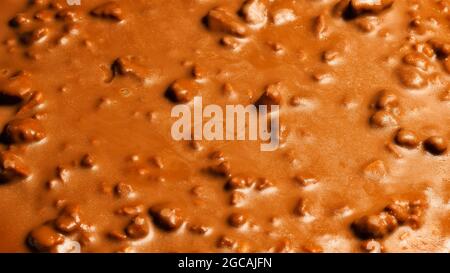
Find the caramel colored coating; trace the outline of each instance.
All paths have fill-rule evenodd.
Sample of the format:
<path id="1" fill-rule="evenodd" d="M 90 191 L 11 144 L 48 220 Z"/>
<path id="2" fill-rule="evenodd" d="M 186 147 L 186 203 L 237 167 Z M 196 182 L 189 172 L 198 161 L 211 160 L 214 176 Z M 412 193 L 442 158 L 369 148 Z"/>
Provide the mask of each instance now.
<path id="1" fill-rule="evenodd" d="M 450 156 L 448 143 L 450 135 L 450 57 L 449 6 L 446 0 L 345 0 L 323 1 L 239 0 L 151 0 L 81 0 L 78 6 L 63 0 L 3 0 L 0 6 L 0 209 L 0 252 L 414 252 L 448 252 L 450 236 L 449 202 Z M 260 109 L 267 105 L 271 118 L 279 118 L 279 147 L 273 151 L 261 151 L 266 139 L 249 140 L 247 131 L 245 140 L 198 139 L 199 124 L 205 125 L 212 117 L 196 117 L 195 96 L 202 97 L 203 109 L 213 104 L 225 112 L 227 106 L 241 106 Z M 172 110 L 177 106 L 192 113 L 189 129 L 195 139 L 177 141 L 172 136 Z"/>

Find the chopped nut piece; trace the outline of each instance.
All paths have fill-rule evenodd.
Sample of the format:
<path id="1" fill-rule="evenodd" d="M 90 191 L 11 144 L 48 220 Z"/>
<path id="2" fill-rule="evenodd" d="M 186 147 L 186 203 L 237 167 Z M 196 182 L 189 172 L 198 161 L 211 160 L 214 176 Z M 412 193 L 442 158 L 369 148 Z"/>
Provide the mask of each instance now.
<path id="1" fill-rule="evenodd" d="M 121 21 L 124 20 L 124 15 L 122 10 L 118 3 L 116 2 L 111 1 L 98 6 L 91 11 L 91 14 L 94 16 L 103 18 L 110 19 L 117 21 Z"/>
<path id="2" fill-rule="evenodd" d="M 161 228 L 167 231 L 174 231 L 180 228 L 183 223 L 184 223 L 184 219 L 181 215 L 181 210 L 177 208 L 168 207 L 163 205 L 157 205 L 150 208 L 150 212 L 156 225 Z"/>
<path id="3" fill-rule="evenodd" d="M 214 31 L 227 33 L 235 36 L 242 37 L 247 36 L 248 30 L 245 24 L 239 21 L 239 18 L 235 16 L 223 8 L 219 7 L 210 11 L 207 16 L 207 24 L 210 30 Z"/>
<path id="4" fill-rule="evenodd" d="M 16 179 L 24 179 L 26 178 L 31 174 L 28 168 L 20 157 L 13 152 L 9 151 L 4 151 L 0 153 L 0 182 L 5 182 L 12 181 Z"/>

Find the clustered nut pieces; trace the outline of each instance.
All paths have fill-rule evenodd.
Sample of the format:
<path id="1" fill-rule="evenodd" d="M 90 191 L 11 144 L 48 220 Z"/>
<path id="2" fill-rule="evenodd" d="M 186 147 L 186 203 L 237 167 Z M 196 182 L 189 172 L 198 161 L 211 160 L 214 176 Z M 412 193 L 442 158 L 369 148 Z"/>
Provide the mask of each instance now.
<path id="1" fill-rule="evenodd" d="M 34 251 L 43 252 L 53 252 L 57 253 L 64 252 L 76 252 L 80 250 L 74 249 L 75 242 L 78 242 L 78 246 L 87 244 L 94 240 L 93 236 L 92 227 L 84 223 L 81 218 L 79 205 L 74 204 L 66 205 L 61 211 L 58 217 L 52 220 L 46 222 L 32 230 L 29 234 L 27 241 L 29 245 Z"/>
<path id="2" fill-rule="evenodd" d="M 24 145 L 29 145 L 42 140 L 46 137 L 45 129 L 39 120 L 35 118 L 33 109 L 40 105 L 42 101 L 41 93 L 34 91 L 30 72 L 20 71 L 7 75 L 0 79 L 0 95 L 4 104 L 18 106 L 18 118 L 13 119 L 6 123 L 1 134 L 1 141 L 6 145 L 8 150 L 1 152 L 0 159 L 0 178 L 2 182 L 6 182 L 25 179 L 31 175 L 31 171 L 22 158 L 22 155 L 15 151 L 15 146 Z"/>
<path id="3" fill-rule="evenodd" d="M 109 43 L 108 36 L 122 35 L 141 15 L 153 19 L 148 26 L 163 44 L 173 31 L 172 39 L 183 39 L 176 28 L 157 29 L 158 22 L 151 16 L 159 4 L 142 9 L 142 14 L 132 13 L 135 6 L 124 1 L 99 0 L 89 4 L 69 7 L 64 0 L 33 0 L 7 21 L 9 36 L 2 44 L 8 53 L 21 59 L 18 65 L 0 70 L 0 108 L 13 111 L 13 116 L 5 120 L 0 136 L 0 187 L 34 182 L 36 167 L 30 155 L 48 143 L 64 146 L 60 151 L 75 154 L 77 158 L 58 163 L 46 185 L 46 194 L 59 196 L 53 205 L 54 215 L 27 231 L 26 245 L 33 252 L 77 252 L 88 250 L 100 240 L 125 252 L 134 251 L 136 246 L 155 236 L 196 236 L 199 241 L 211 237 L 214 251 L 252 251 L 252 233 L 261 232 L 269 245 L 259 248 L 269 251 L 296 251 L 319 252 L 327 250 L 317 242 L 297 244 L 282 233 L 311 221 L 318 226 L 323 219 L 320 210 L 328 211 L 331 203 L 312 196 L 316 190 L 332 185 L 333 177 L 318 168 L 331 148 L 322 146 L 316 139 L 336 136 L 312 132 L 301 126 L 304 118 L 319 121 L 335 117 L 321 115 L 320 103 L 332 103 L 336 97 L 327 88 L 328 84 L 344 85 L 346 115 L 360 114 L 367 138 L 378 137 L 399 160 L 403 154 L 432 163 L 448 160 L 448 125 L 428 129 L 419 118 L 408 120 L 423 97 L 429 96 L 444 105 L 450 101 L 450 85 L 444 86 L 450 74 L 450 39 L 441 34 L 442 20 L 420 15 L 420 1 L 410 1 L 402 6 L 396 0 L 338 0 L 327 3 L 279 3 L 267 0 L 222 1 L 220 6 L 209 4 L 197 15 L 194 8 L 183 10 L 182 15 L 198 23 L 189 28 L 201 33 L 200 47 L 186 51 L 149 43 L 142 34 L 130 33 L 122 45 L 111 45 L 115 50 L 100 52 L 94 49 Z M 212 148 L 199 141 L 191 141 L 180 157 L 188 170 L 171 169 L 177 162 L 171 159 L 177 148 L 167 153 L 164 140 L 153 139 L 157 152 L 163 155 L 144 158 L 133 154 L 126 163 L 127 179 L 95 182 L 104 165 L 98 149 L 104 139 L 91 138 L 88 150 L 75 151 L 71 143 L 53 143 L 55 135 L 47 115 L 57 116 L 47 108 L 54 89 L 45 90 L 38 84 L 41 73 L 37 67 L 46 62 L 58 51 L 70 53 L 71 47 L 79 46 L 77 50 L 92 58 L 93 75 L 100 69 L 105 76 L 99 84 L 108 88 L 108 94 L 101 97 L 99 105 L 113 106 L 114 88 L 125 89 L 130 85 L 141 87 L 135 100 L 117 102 L 146 109 L 144 114 L 134 108 L 130 129 L 141 115 L 152 121 L 145 125 L 162 136 L 158 111 L 179 104 L 189 104 L 197 96 L 269 107 L 278 106 L 280 117 L 289 116 L 293 121 L 281 123 L 282 140 L 291 135 L 299 141 L 282 147 L 269 164 L 287 167 L 272 172 L 288 179 L 275 178 L 264 171 L 265 165 L 257 166 L 253 160 L 245 161 L 248 151 L 229 152 L 226 145 Z M 416 230 L 425 225 L 429 200 L 389 197 L 393 202 L 384 202 L 375 210 L 344 207 L 345 228 L 362 251 L 385 252 L 384 240 L 404 226 Z M 348 60 L 347 56 L 362 56 L 363 47 L 353 50 L 352 41 L 336 41 L 339 31 L 351 33 L 354 43 L 377 38 L 384 39 L 379 49 L 383 60 L 376 64 L 391 73 L 393 83 L 376 81 L 355 85 L 353 90 L 337 76 L 343 62 L 349 70 L 355 60 L 371 66 L 370 59 Z M 356 179 L 368 194 L 371 187 L 380 187 L 394 180 L 394 167 L 385 149 L 374 157 L 367 151 L 368 160 L 362 163 L 347 159 L 342 142 L 332 142 L 342 154 L 333 150 L 332 165 L 355 169 L 348 185 Z M 116 206 L 110 211 L 95 211 L 103 216 L 110 213 L 119 224 L 104 228 L 90 220 L 81 201 L 60 198 L 77 173 L 85 173 L 89 190 L 99 188 L 100 195 Z M 153 59 L 138 51 L 141 43 L 158 48 L 167 67 L 153 69 Z M 409 19 L 402 29 L 388 29 L 386 18 L 398 10 Z M 197 218 L 195 209 L 210 208 L 213 199 L 223 205 L 215 214 Z M 432 6 L 448 17 L 450 6 L 446 1 L 434 1 L 421 8 Z M 117 122 L 131 108 L 102 113 Z M 216 58 L 238 67 L 236 75 L 228 71 L 230 64 L 210 69 Z M 175 190 L 144 196 L 140 190 L 144 187 Z M 90 27 L 107 26 L 111 33 L 91 36 Z M 395 53 L 386 51 L 401 30 L 401 48 L 395 43 Z M 267 70 L 266 76 L 254 75 L 254 82 L 246 82 L 253 69 Z M 201 176 L 200 181 L 177 179 L 185 172 Z M 240 162 L 250 163 L 251 173 L 241 172 Z M 70 84 L 85 89 L 85 79 L 76 79 Z M 76 100 L 85 99 L 85 91 L 95 97 L 93 90 L 81 90 Z M 193 201 L 194 211 L 181 206 L 185 200 Z M 172 72 L 169 67 L 175 59 L 182 65 Z M 85 121 L 81 114 L 72 122 L 74 127 Z M 57 90 L 72 99 L 66 85 Z M 357 98 L 353 101 L 354 92 L 363 97 L 361 111 Z M 337 225 L 340 218 L 330 216 L 327 221 Z M 344 195 L 339 187 L 335 194 L 336 201 Z M 315 5 L 314 14 L 301 5 Z M 186 6 L 204 5 L 187 0 Z M 115 139 L 113 150 L 124 143 Z M 180 189 L 191 183 L 188 194 Z M 264 203 L 277 202 L 258 208 L 260 199 Z M 87 64 L 72 60 L 78 68 Z M 354 143 L 366 141 L 360 134 Z M 338 108 L 333 108 L 333 115 L 340 116 Z M 208 193 L 213 189 L 218 192 L 217 196 Z M 436 96 L 435 88 L 444 89 Z M 146 151 L 146 143 L 138 143 Z M 285 159 L 289 165 L 278 164 Z M 30 65 L 23 69 L 22 61 Z M 147 179 L 141 184 L 134 180 Z M 298 147 L 301 155 L 294 153 Z"/>
<path id="4" fill-rule="evenodd" d="M 385 207 L 383 211 L 376 214 L 361 217 L 352 223 L 352 227 L 355 234 L 363 239 L 380 239 L 392 232 L 401 225 L 406 224 L 416 229 L 420 227 L 426 205 L 422 200 L 408 201 L 398 200 Z"/>

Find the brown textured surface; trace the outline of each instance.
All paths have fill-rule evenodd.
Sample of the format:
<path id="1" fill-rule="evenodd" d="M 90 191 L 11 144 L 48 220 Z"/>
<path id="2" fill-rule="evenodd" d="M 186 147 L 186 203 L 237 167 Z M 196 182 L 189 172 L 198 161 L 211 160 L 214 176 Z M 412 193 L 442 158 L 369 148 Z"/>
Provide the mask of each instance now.
<path id="1" fill-rule="evenodd" d="M 0 121 L 3 126 L 0 166 L 0 251 L 67 251 L 78 241 L 83 252 L 250 251 L 337 251 L 341 252 L 378 251 L 450 251 L 450 162 L 448 149 L 450 115 L 450 1 L 425 0 L 383 1 L 373 7 L 358 1 L 299 0 L 295 1 L 125 0 L 110 2 L 103 0 L 81 1 L 81 6 L 69 8 L 65 1 L 0 0 Z M 203 104 L 249 104 L 264 100 L 266 90 L 276 90 L 281 109 L 282 146 L 275 152 L 261 152 L 256 141 L 175 142 L 170 135 L 170 112 L 175 103 L 187 103 L 196 95 L 203 96 Z"/>

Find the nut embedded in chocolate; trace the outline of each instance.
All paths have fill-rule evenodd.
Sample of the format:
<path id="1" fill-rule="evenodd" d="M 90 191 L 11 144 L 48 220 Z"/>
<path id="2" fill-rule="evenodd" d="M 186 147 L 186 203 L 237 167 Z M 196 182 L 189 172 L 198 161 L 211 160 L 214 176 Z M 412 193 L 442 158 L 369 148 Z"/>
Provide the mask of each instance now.
<path id="1" fill-rule="evenodd" d="M 7 123 L 3 132 L 3 136 L 7 143 L 19 144 L 28 143 L 38 142 L 46 137 L 43 126 L 42 126 L 40 121 L 30 118 L 26 118 L 24 119 L 19 119 L 13 120 Z"/>
<path id="2" fill-rule="evenodd" d="M 380 181 L 388 174 L 387 169 L 384 162 L 381 160 L 375 160 L 364 167 L 363 173 L 365 178 L 372 181 Z"/>
<path id="3" fill-rule="evenodd" d="M 150 213 L 152 217 L 155 224 L 162 229 L 168 231 L 174 231 L 180 228 L 183 223 L 184 223 L 184 219 L 179 208 L 174 208 L 169 206 L 161 205 L 156 205 L 150 208 Z"/>
<path id="4" fill-rule="evenodd" d="M 0 153 L 0 182 L 5 182 L 12 181 L 18 179 L 25 179 L 30 175 L 30 171 L 23 161 L 18 155 L 11 151 L 4 151 Z"/>
<path id="5" fill-rule="evenodd" d="M 341 0 L 335 5 L 334 9 L 334 13 L 338 16 L 342 16 L 344 19 L 349 20 L 353 19 L 359 16 L 367 13 L 370 14 L 377 14 L 389 8 L 394 4 L 395 0 Z"/>
<path id="6" fill-rule="evenodd" d="M 9 26 L 13 27 L 14 28 L 20 28 L 24 27 L 28 25 L 32 22 L 31 18 L 29 18 L 26 14 L 20 13 L 15 16 L 9 21 Z"/>
<path id="7" fill-rule="evenodd" d="M 379 110 L 372 115 L 370 119 L 370 124 L 375 127 L 380 128 L 391 127 L 396 126 L 398 122 L 394 115 L 391 113 L 385 110 Z"/>
<path id="8" fill-rule="evenodd" d="M 47 38 L 49 35 L 50 30 L 45 27 L 41 27 L 34 30 L 30 31 L 23 32 L 20 36 L 20 40 L 24 45 L 29 46 L 30 46 L 39 42 Z"/>
<path id="9" fill-rule="evenodd" d="M 57 232 L 48 224 L 43 225 L 38 227 L 32 230 L 28 236 L 27 242 L 31 248 L 39 252 L 51 252 L 58 245 L 62 244 L 65 239 L 63 235 Z"/>
<path id="10" fill-rule="evenodd" d="M 247 218 L 244 214 L 240 213 L 233 213 L 229 216 L 228 221 L 228 223 L 233 227 L 238 228 L 242 226 L 247 222 Z"/>
<path id="11" fill-rule="evenodd" d="M 147 72 L 146 68 L 137 63 L 136 58 L 131 56 L 128 56 L 124 57 L 120 57 L 116 59 L 113 63 L 111 67 L 113 74 L 113 76 L 118 75 L 134 76 L 135 77 L 139 79 L 144 79 L 147 73 Z"/>
<path id="12" fill-rule="evenodd" d="M 308 215 L 308 211 L 305 200 L 302 198 L 300 198 L 297 202 L 295 206 L 293 211 L 296 216 L 304 217 L 304 216 Z"/>
<path id="13" fill-rule="evenodd" d="M 356 235 L 363 239 L 380 238 L 384 237 L 393 231 L 398 227 L 398 223 L 395 217 L 386 212 L 382 212 L 376 215 L 364 216 L 353 222 L 351 226 Z"/>
<path id="14" fill-rule="evenodd" d="M 17 103 L 24 99 L 32 90 L 32 86 L 31 77 L 29 73 L 24 71 L 20 71 L 6 79 L 0 79 L 0 104 L 5 104 Z"/>
<path id="15" fill-rule="evenodd" d="M 428 75 L 416 68 L 412 67 L 403 67 L 398 70 L 398 76 L 400 81 L 403 85 L 404 87 L 412 89 L 419 89 L 423 88 L 428 85 L 429 80 Z"/>
<path id="16" fill-rule="evenodd" d="M 262 0 L 246 0 L 240 9 L 240 13 L 246 22 L 253 25 L 258 25 L 263 24 L 267 22 L 268 12 L 266 4 L 266 1 Z"/>
<path id="17" fill-rule="evenodd" d="M 55 219 L 54 224 L 55 228 L 61 232 L 68 234 L 72 233 L 80 228 L 81 223 L 80 212 L 80 206 L 76 204 L 71 204 L 73 205 L 67 205 L 63 210 L 59 216 Z"/>
<path id="18" fill-rule="evenodd" d="M 85 154 L 82 158 L 80 162 L 80 165 L 85 168 L 89 168 L 91 169 L 95 167 L 95 161 L 94 157 L 90 154 Z"/>
<path id="19" fill-rule="evenodd" d="M 192 100 L 197 94 L 199 90 L 199 86 L 198 85 L 194 80 L 188 79 L 181 79 L 174 82 L 173 82 L 167 90 L 165 94 L 166 97 L 170 100 L 175 103 L 186 103 Z"/>
<path id="20" fill-rule="evenodd" d="M 137 215 L 139 216 L 134 217 L 128 225 L 125 230 L 125 231 L 128 236 L 129 237 L 133 239 L 139 239 L 143 238 L 148 235 L 150 227 L 149 221 L 146 217 L 142 215 Z"/>
<path id="21" fill-rule="evenodd" d="M 431 136 L 425 140 L 423 144 L 425 149 L 429 152 L 434 155 L 441 155 L 445 153 L 447 149 L 448 143 L 446 139 L 444 137 L 440 136 Z"/>
<path id="22" fill-rule="evenodd" d="M 380 110 L 387 110 L 389 111 L 393 109 L 398 107 L 399 105 L 398 97 L 393 93 L 389 92 L 385 90 L 381 90 L 377 95 L 376 98 L 375 107 Z"/>
<path id="23" fill-rule="evenodd" d="M 247 26 L 236 16 L 222 7 L 218 7 L 211 10 L 208 14 L 206 18 L 206 23 L 210 30 L 218 32 L 223 32 L 232 35 L 236 36 L 241 37 L 247 36 L 248 32 Z"/>
<path id="24" fill-rule="evenodd" d="M 124 15 L 122 10 L 118 3 L 113 1 L 111 1 L 100 5 L 95 8 L 91 11 L 91 15 L 102 18 L 109 19 L 117 21 L 121 21 L 124 20 Z"/>
<path id="25" fill-rule="evenodd" d="M 280 106 L 280 105 L 282 101 L 282 87 L 281 83 L 276 83 L 278 84 L 272 84 L 268 86 L 267 86 L 265 91 L 255 103 L 256 106 L 264 105 L 267 106 L 268 111 L 272 111 L 272 106 Z"/>
<path id="26" fill-rule="evenodd" d="M 60 215 L 55 221 L 55 225 L 58 230 L 65 233 L 70 233 L 76 230 L 80 224 L 78 219 L 69 215 Z"/>
<path id="27" fill-rule="evenodd" d="M 71 6 L 67 0 L 9 0 L 1 6 L 0 49 L 3 53 L 0 62 L 0 151 L 14 154 L 8 160 L 0 160 L 0 251 L 87 252 L 284 252 L 437 252 L 445 249 L 445 237 L 450 231 L 445 206 L 450 190 L 447 184 L 449 167 L 450 38 L 447 0 L 378 1 L 334 0 L 229 0 L 225 1 L 195 0 L 94 0 Z M 206 131 L 221 131 L 218 127 L 189 128 L 202 130 L 203 139 L 176 141 L 171 134 L 171 109 L 194 109 L 194 120 L 201 107 L 192 108 L 196 96 L 203 96 L 203 110 L 245 106 L 245 133 L 258 129 L 261 138 L 236 141 L 205 138 Z M 247 113 L 259 108 L 259 115 L 272 105 L 279 107 L 268 116 L 279 120 L 279 150 L 262 152 L 259 146 L 268 142 L 260 131 L 274 132 L 269 119 L 254 119 Z M 231 120 L 222 115 L 224 138 L 230 137 Z M 339 1 L 340 14 L 333 18 L 333 8 Z M 214 118 L 204 112 L 203 125 Z M 43 226 L 47 237 L 34 230 Z M 240 130 L 238 113 L 233 125 Z M 186 131 L 186 136 L 199 135 Z M 425 199 L 432 203 L 427 209 Z"/>
<path id="28" fill-rule="evenodd" d="M 439 59 L 444 59 L 450 56 L 450 43 L 447 43 L 441 40 L 436 39 L 432 39 L 428 41 L 428 43 L 432 48 L 434 51 L 434 52 Z"/>
<path id="29" fill-rule="evenodd" d="M 395 141 L 398 145 L 409 148 L 416 148 L 419 144 L 420 142 L 418 138 L 415 133 L 409 130 L 404 129 L 400 129 L 397 133 L 395 137 Z"/>
<path id="30" fill-rule="evenodd" d="M 208 169 L 211 174 L 219 176 L 227 177 L 231 176 L 231 167 L 229 162 L 227 160 L 216 165 L 210 166 Z"/>
<path id="31" fill-rule="evenodd" d="M 251 177 L 237 175 L 232 177 L 227 181 L 225 188 L 228 190 L 242 189 L 250 187 L 255 183 L 255 179 Z"/>
<path id="32" fill-rule="evenodd" d="M 428 69 L 429 65 L 429 61 L 427 60 L 423 54 L 417 53 L 409 53 L 403 57 L 403 61 L 404 63 L 409 65 L 414 66 L 424 71 Z"/>
<path id="33" fill-rule="evenodd" d="M 300 185 L 304 187 L 316 184 L 318 182 L 317 178 L 311 175 L 300 173 L 294 176 L 294 181 Z"/>
<path id="34" fill-rule="evenodd" d="M 351 0 L 351 5 L 354 10 L 357 14 L 360 14 L 366 12 L 370 12 L 377 13 L 389 8 L 393 5 L 394 1 L 395 0 Z"/>

